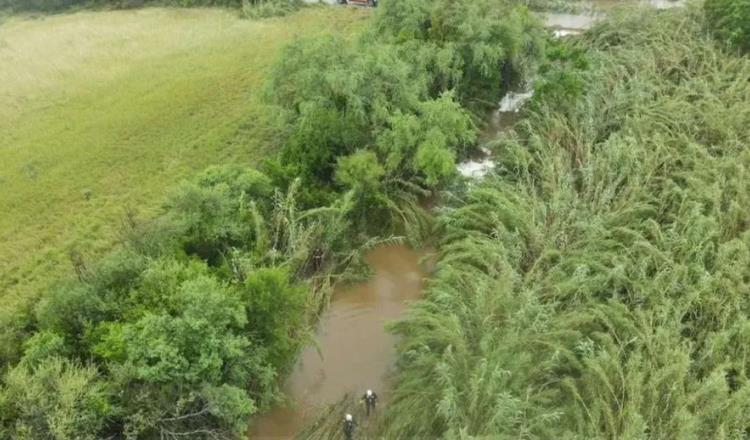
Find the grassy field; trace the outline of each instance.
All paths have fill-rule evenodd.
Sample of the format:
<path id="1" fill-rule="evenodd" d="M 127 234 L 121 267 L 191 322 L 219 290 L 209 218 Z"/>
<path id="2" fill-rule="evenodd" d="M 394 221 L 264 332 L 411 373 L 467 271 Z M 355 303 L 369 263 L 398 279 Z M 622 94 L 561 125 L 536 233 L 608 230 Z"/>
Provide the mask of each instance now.
<path id="1" fill-rule="evenodd" d="M 256 97 L 263 79 L 281 47 L 298 36 L 327 31 L 355 32 L 369 13 L 362 9 L 317 7 L 283 18 L 260 21 L 240 20 L 235 12 L 212 9 L 146 9 L 130 11 L 86 12 L 35 19 L 12 18 L 0 24 L 0 306 L 37 293 L 52 280 L 72 271 L 67 252 L 74 249 L 90 259 L 111 246 L 126 206 L 144 215 L 152 214 L 171 185 L 212 163 L 237 162 L 254 163 L 274 146 L 272 119 Z"/>

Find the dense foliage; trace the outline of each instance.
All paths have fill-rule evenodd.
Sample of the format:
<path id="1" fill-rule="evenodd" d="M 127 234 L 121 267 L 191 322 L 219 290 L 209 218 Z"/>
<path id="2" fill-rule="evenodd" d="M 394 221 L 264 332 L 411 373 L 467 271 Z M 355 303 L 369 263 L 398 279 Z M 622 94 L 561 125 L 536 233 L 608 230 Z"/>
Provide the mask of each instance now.
<path id="1" fill-rule="evenodd" d="M 236 167 L 215 167 L 182 184 L 167 200 L 164 215 L 151 222 L 140 222 L 130 218 L 123 228 L 123 247 L 92 266 L 77 264 L 78 279 L 60 284 L 37 304 L 30 324 L 37 330 L 23 343 L 23 358 L 6 373 L 0 393 L 0 438 L 102 438 L 111 436 L 133 438 L 226 438 L 243 436 L 251 414 L 278 398 L 278 378 L 286 372 L 306 338 L 309 320 L 326 298 L 325 281 L 354 245 L 346 234 L 346 196 L 338 205 L 306 212 L 296 210 L 295 184 L 284 194 L 273 188 L 266 176 L 254 170 Z"/>
<path id="2" fill-rule="evenodd" d="M 715 35 L 721 40 L 745 52 L 750 51 L 750 0 L 706 0 L 704 4 L 707 19 Z"/>
<path id="3" fill-rule="evenodd" d="M 280 160 L 269 168 L 275 181 L 283 186 L 297 177 L 302 178 L 305 194 L 302 199 L 313 206 L 328 200 L 341 190 L 352 190 L 355 195 L 354 223 L 361 228 L 377 224 L 379 233 L 418 218 L 416 196 L 446 185 L 456 177 L 455 162 L 476 144 L 476 127 L 467 104 L 478 101 L 496 102 L 507 87 L 522 76 L 525 66 L 534 64 L 542 49 L 541 24 L 526 9 L 511 2 L 490 5 L 467 1 L 442 3 L 424 0 L 382 2 L 368 31 L 357 42 L 331 36 L 300 41 L 290 46 L 275 67 L 268 88 L 268 100 L 277 106 L 287 123 Z"/>
<path id="4" fill-rule="evenodd" d="M 14 341 L 3 341 L 3 354 L 21 346 L 20 361 L 8 356 L 0 392 L 0 438 L 73 438 L 239 438 L 245 433 L 250 416 L 279 398 L 278 385 L 305 340 L 311 321 L 326 301 L 332 279 L 357 258 L 358 245 L 371 242 L 372 232 L 420 230 L 424 217 L 417 198 L 454 180 L 456 160 L 476 143 L 476 127 L 468 106 L 480 99 L 496 102 L 504 90 L 541 54 L 541 24 L 512 1 L 476 6 L 474 1 L 440 2 L 410 0 L 403 11 L 396 0 L 384 3 L 371 28 L 356 42 L 328 36 L 291 44 L 273 69 L 267 95 L 285 121 L 279 158 L 266 164 L 263 173 L 243 167 L 213 167 L 180 186 L 167 197 L 162 215 L 148 222 L 125 218 L 121 247 L 94 264 L 71 253 L 77 279 L 60 282 L 17 322 L 18 333 L 3 332 Z M 407 34 L 395 33 L 394 14 L 406 23 L 428 19 L 424 29 L 417 27 Z"/>
<path id="5" fill-rule="evenodd" d="M 402 57 L 417 65 L 418 70 L 428 72 L 427 84 L 432 97 L 446 90 L 454 90 L 459 100 L 466 104 L 480 104 L 494 106 L 496 98 L 513 83 L 522 79 L 522 75 L 538 57 L 542 44 L 543 34 L 539 27 L 539 20 L 524 7 L 516 6 L 520 2 L 489 0 L 459 1 L 447 0 L 426 1 L 419 0 L 385 1 L 379 11 L 372 30 L 372 38 L 399 44 Z"/>
<path id="6" fill-rule="evenodd" d="M 471 190 L 441 216 L 443 231 L 440 262 L 427 297 L 395 329 L 400 336 L 397 387 L 383 426 L 385 438 L 643 438 L 666 439 L 746 438 L 750 433 L 750 368 L 749 335 L 750 225 L 746 208 L 750 191 L 750 131 L 750 60 L 719 51 L 705 34 L 701 17 L 687 11 L 654 13 L 646 10 L 604 21 L 572 46 L 564 45 L 540 85 L 547 91 L 537 97 L 515 137 L 497 144 L 498 174 Z M 564 70 L 570 89 L 550 85 Z"/>
<path id="7" fill-rule="evenodd" d="M 302 0 L 242 0 L 241 9 L 243 17 L 255 19 L 284 16 L 297 10 L 305 4 Z"/>

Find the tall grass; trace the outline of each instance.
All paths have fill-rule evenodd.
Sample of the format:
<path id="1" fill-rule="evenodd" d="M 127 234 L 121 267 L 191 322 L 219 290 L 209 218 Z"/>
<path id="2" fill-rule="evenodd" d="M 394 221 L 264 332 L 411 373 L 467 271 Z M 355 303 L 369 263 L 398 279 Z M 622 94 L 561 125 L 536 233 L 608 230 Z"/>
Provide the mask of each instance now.
<path id="1" fill-rule="evenodd" d="M 643 9 L 613 17 L 595 27 L 578 43 L 586 62 L 565 62 L 549 71 L 550 82 L 562 70 L 575 87 L 556 93 L 541 93 L 513 138 L 497 141 L 498 174 L 466 194 L 440 217 L 444 232 L 440 260 L 426 300 L 416 305 L 394 329 L 401 336 L 395 397 L 387 410 L 381 433 L 387 438 L 646 438 L 663 439 L 744 438 L 750 433 L 749 335 L 750 232 L 746 208 L 750 191 L 750 155 L 746 147 L 750 138 L 750 60 L 729 55 L 716 48 L 706 34 L 700 14 L 691 10 L 654 13 Z"/>

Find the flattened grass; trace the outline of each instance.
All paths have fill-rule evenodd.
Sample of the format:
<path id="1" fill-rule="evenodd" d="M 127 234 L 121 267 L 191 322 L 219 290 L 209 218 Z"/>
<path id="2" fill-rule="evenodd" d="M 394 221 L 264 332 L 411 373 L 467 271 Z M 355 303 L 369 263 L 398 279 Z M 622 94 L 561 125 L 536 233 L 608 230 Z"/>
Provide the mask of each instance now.
<path id="1" fill-rule="evenodd" d="M 238 19 L 236 12 L 213 9 L 171 9 L 151 8 L 128 11 L 83 12 L 34 20 L 13 18 L 0 25 L 0 304 L 6 305 L 35 295 L 51 281 L 72 271 L 67 252 L 74 250 L 90 258 L 111 247 L 126 207 L 134 208 L 143 215 L 150 215 L 158 206 L 164 194 L 177 181 L 211 164 L 233 162 L 256 163 L 275 146 L 275 123 L 269 111 L 257 100 L 257 93 L 280 48 L 295 37 L 329 31 L 355 34 L 368 14 L 367 9 L 315 7 L 281 19 L 254 21 Z"/>

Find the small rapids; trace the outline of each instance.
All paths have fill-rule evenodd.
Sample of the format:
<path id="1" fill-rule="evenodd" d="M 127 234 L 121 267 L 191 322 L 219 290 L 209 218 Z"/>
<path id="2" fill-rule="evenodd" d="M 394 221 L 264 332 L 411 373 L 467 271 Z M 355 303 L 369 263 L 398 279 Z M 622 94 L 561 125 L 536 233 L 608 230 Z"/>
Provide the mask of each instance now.
<path id="1" fill-rule="evenodd" d="M 582 6 L 590 12 L 585 14 L 555 13 L 543 13 L 546 27 L 551 30 L 555 38 L 561 38 L 573 35 L 578 35 L 589 29 L 598 21 L 606 16 L 606 11 L 627 2 L 616 0 L 597 0 L 590 2 L 582 2 Z M 479 145 L 484 145 L 497 138 L 499 134 L 509 129 L 518 119 L 517 114 L 526 102 L 533 97 L 534 89 L 526 89 L 519 91 L 509 91 L 498 104 L 495 111 L 490 114 L 479 136 Z M 491 156 L 491 152 L 485 145 L 479 149 L 479 154 L 462 162 L 457 165 L 457 170 L 463 177 L 471 179 L 480 179 L 493 171 L 496 165 Z M 658 10 L 684 6 L 685 0 L 636 0 L 628 3 L 654 7 Z"/>
<path id="2" fill-rule="evenodd" d="M 517 114 L 526 102 L 533 97 L 533 89 L 527 89 L 525 90 L 508 92 L 501 100 L 498 104 L 496 110 L 492 112 L 486 122 L 484 127 L 479 136 L 479 141 L 480 145 L 485 144 L 496 138 L 501 133 L 511 128 L 518 118 Z M 472 179 L 478 179 L 483 177 L 495 169 L 495 164 L 491 156 L 491 151 L 486 146 L 480 148 L 480 155 L 469 159 L 458 164 L 457 167 L 458 172 L 464 177 Z"/>

